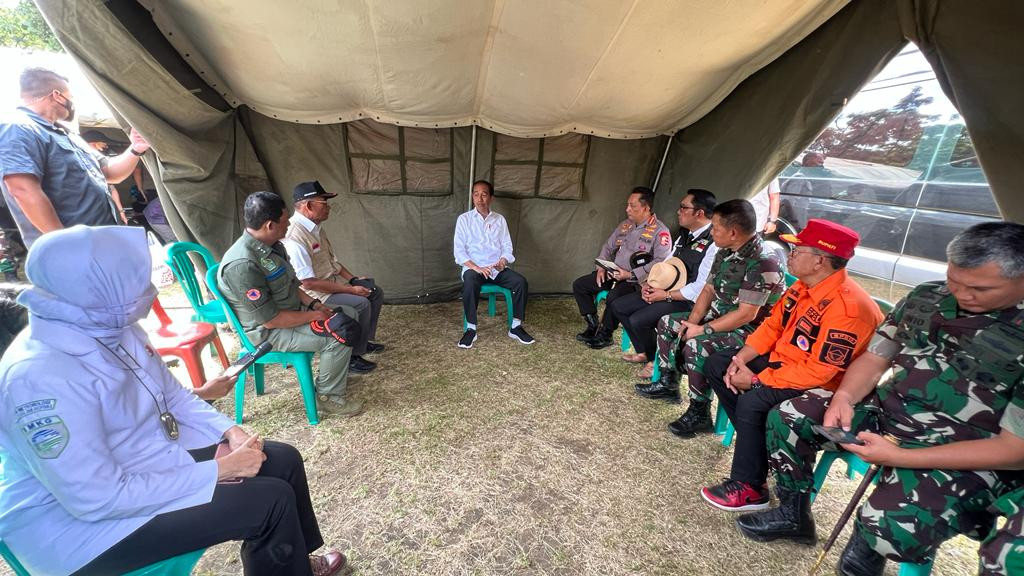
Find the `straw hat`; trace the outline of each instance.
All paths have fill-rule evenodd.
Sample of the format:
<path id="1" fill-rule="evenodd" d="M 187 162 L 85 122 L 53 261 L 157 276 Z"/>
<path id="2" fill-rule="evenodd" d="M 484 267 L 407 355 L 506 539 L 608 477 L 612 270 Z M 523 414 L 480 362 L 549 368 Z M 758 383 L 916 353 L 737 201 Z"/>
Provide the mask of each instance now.
<path id="1" fill-rule="evenodd" d="M 652 268 L 647 278 L 647 283 L 654 288 L 670 291 L 678 290 L 687 284 L 687 272 L 684 264 L 678 257 L 671 257 L 662 262 L 656 263 Z"/>

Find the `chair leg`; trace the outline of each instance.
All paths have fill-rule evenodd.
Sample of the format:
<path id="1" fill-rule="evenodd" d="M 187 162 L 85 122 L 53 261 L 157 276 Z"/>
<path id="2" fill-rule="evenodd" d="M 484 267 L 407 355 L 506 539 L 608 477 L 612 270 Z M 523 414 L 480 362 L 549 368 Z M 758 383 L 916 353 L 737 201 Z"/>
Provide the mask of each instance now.
<path id="1" fill-rule="evenodd" d="M 506 314 L 508 330 L 511 331 L 512 327 L 513 317 L 513 311 L 512 298 L 511 291 L 506 290 L 504 294 L 506 306 Z"/>
<path id="2" fill-rule="evenodd" d="M 724 435 L 722 441 L 722 445 L 726 447 L 730 446 L 733 440 L 735 433 L 735 429 L 731 421 L 729 421 Z"/>
<path id="3" fill-rule="evenodd" d="M 308 361 L 295 363 L 296 374 L 299 381 L 305 407 L 307 418 L 311 425 L 317 425 L 319 421 L 318 417 L 315 384 L 310 360 Z"/>
<path id="4" fill-rule="evenodd" d="M 247 372 L 253 371 L 252 366 L 249 369 L 241 372 L 236 379 L 235 390 L 235 418 L 236 424 L 243 424 L 244 404 L 245 384 Z"/>
<path id="5" fill-rule="evenodd" d="M 202 346 L 189 349 L 187 354 L 183 354 L 181 357 L 185 364 L 191 381 L 194 388 L 200 387 L 206 382 L 205 373 L 202 361 Z"/>
<path id="6" fill-rule="evenodd" d="M 496 315 L 496 307 L 495 300 L 496 302 L 495 294 L 491 293 L 492 294 L 488 294 L 488 315 L 492 317 Z"/>
<path id="7" fill-rule="evenodd" d="M 840 457 L 840 453 L 832 451 L 823 451 L 817 465 L 814 467 L 814 488 L 811 494 L 811 502 L 812 504 L 821 488 L 834 461 Z"/>
<path id="8" fill-rule="evenodd" d="M 257 363 L 252 366 L 254 381 L 254 387 L 257 395 L 264 395 L 264 368 L 262 364 Z"/>
<path id="9" fill-rule="evenodd" d="M 212 344 L 215 349 L 217 355 L 222 366 L 225 370 L 229 365 L 229 361 L 224 348 L 221 340 L 215 330 L 213 339 Z"/>
<path id="10" fill-rule="evenodd" d="M 623 353 L 627 353 L 631 346 L 631 342 L 628 334 L 624 328 L 620 328 L 621 336 L 621 350 Z"/>

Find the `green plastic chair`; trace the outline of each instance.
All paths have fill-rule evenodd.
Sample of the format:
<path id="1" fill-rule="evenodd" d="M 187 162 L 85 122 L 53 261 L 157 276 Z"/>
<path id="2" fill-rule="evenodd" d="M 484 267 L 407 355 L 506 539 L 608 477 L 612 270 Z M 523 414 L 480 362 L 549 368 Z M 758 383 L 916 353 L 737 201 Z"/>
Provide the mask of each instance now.
<path id="1" fill-rule="evenodd" d="M 205 549 L 201 549 L 164 560 L 127 573 L 122 576 L 187 576 L 191 574 L 194 567 L 205 552 Z M 5 543 L 0 538 L 0 555 L 12 570 L 15 576 L 31 576 Z"/>
<path id="2" fill-rule="evenodd" d="M 261 357 L 248 369 L 238 376 L 235 387 L 235 422 L 241 424 L 243 420 L 245 382 L 247 373 L 252 374 L 257 395 L 262 395 L 264 390 L 264 375 L 263 364 L 280 364 L 285 367 L 294 366 L 304 401 L 307 418 L 311 426 L 319 423 L 317 410 L 316 395 L 312 366 L 313 352 L 296 352 L 270 351 Z M 207 285 L 217 302 L 222 305 L 223 311 L 239 339 L 242 348 L 239 357 L 254 351 L 255 347 L 246 335 L 240 322 L 220 291 L 217 284 L 217 272 L 220 264 L 215 264 L 208 268 L 206 276 Z"/>
<path id="3" fill-rule="evenodd" d="M 873 297 L 874 302 L 878 305 L 880 309 L 883 314 L 887 315 L 893 310 L 894 306 L 893 304 L 881 298 Z"/>
<path id="4" fill-rule="evenodd" d="M 621 350 L 623 353 L 628 352 L 632 345 L 628 334 L 623 328 L 621 331 Z M 597 295 L 595 299 L 595 306 L 599 305 L 601 301 L 605 300 L 608 294 L 608 290 L 602 290 Z"/>
<path id="5" fill-rule="evenodd" d="M 213 300 L 209 301 L 205 298 L 201 284 L 196 276 L 195 269 L 189 253 L 193 252 L 200 255 L 207 269 L 217 264 L 212 255 L 205 247 L 198 244 L 189 242 L 175 242 L 166 247 L 166 262 L 179 282 L 195 313 L 191 320 L 216 324 L 228 322 L 223 309 L 220 303 Z"/>
<path id="6" fill-rule="evenodd" d="M 864 475 L 871 466 L 855 454 L 845 451 L 823 451 L 814 470 L 814 489 L 811 494 L 812 504 L 824 482 L 831 467 L 838 460 L 847 464 L 847 477 L 852 479 L 858 474 Z M 898 576 L 929 576 L 934 562 L 930 561 L 924 564 L 900 563 Z M 875 480 L 877 484 L 877 475 Z"/>
<path id="7" fill-rule="evenodd" d="M 481 296 L 486 295 L 488 299 L 488 315 L 492 317 L 496 315 L 496 296 L 500 294 L 504 296 L 506 304 L 506 312 L 508 329 L 511 330 L 513 318 L 512 295 L 511 290 L 497 285 L 488 283 L 481 286 Z M 464 310 L 463 317 L 463 330 L 465 331 L 469 325 Z"/>

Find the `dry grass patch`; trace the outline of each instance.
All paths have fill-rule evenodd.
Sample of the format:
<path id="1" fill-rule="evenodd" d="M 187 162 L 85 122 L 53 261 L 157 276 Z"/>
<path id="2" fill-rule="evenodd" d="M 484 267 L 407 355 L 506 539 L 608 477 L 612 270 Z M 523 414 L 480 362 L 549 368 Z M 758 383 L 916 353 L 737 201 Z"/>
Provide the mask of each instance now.
<path id="1" fill-rule="evenodd" d="M 359 574 L 473 575 L 530 574 L 757 575 L 804 574 L 818 550 L 789 543 L 762 545 L 745 540 L 734 530 L 733 515 L 710 508 L 698 495 L 699 488 L 728 474 L 732 452 L 711 435 L 683 442 L 664 429 L 683 410 L 679 407 L 634 396 L 634 366 L 620 362 L 618 346 L 594 352 L 572 339 L 582 324 L 570 299 L 532 301 L 526 326 L 539 342 L 525 347 L 507 338 L 502 306 L 497 317 L 480 316 L 479 340 L 470 351 L 454 346 L 461 335 L 460 303 L 384 307 L 379 338 L 390 346 L 375 358 L 381 365 L 374 373 L 351 379 L 351 393 L 365 402 L 366 412 L 352 420 L 326 419 L 317 427 L 308 426 L 294 374 L 278 370 L 268 371 L 266 396 L 247 396 L 245 426 L 269 438 L 294 443 L 305 456 L 314 502 L 326 541 L 346 551 Z M 815 506 L 820 538 L 826 537 L 856 485 L 837 466 Z M 943 546 L 934 575 L 976 574 L 976 543 L 960 539 Z M 236 543 L 211 548 L 199 565 L 199 574 L 240 574 Z M 831 573 L 845 534 L 821 574 Z M 234 413 L 231 399 L 217 403 L 221 411 Z"/>

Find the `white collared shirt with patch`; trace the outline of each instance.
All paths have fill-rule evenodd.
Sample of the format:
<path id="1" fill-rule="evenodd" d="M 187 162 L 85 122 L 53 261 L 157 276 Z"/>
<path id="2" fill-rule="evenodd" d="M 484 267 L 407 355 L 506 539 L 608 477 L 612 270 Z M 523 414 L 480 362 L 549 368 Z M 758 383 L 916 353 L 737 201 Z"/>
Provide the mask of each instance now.
<path id="1" fill-rule="evenodd" d="M 454 239 L 454 256 L 456 263 L 462 266 L 462 275 L 468 268 L 463 264 L 469 260 L 482 267 L 494 265 L 503 257 L 509 265 L 515 261 L 512 243 L 505 217 L 492 211 L 484 218 L 477 210 L 473 209 L 459 216 L 456 225 Z M 498 271 L 492 271 L 492 278 L 497 275 Z"/>

